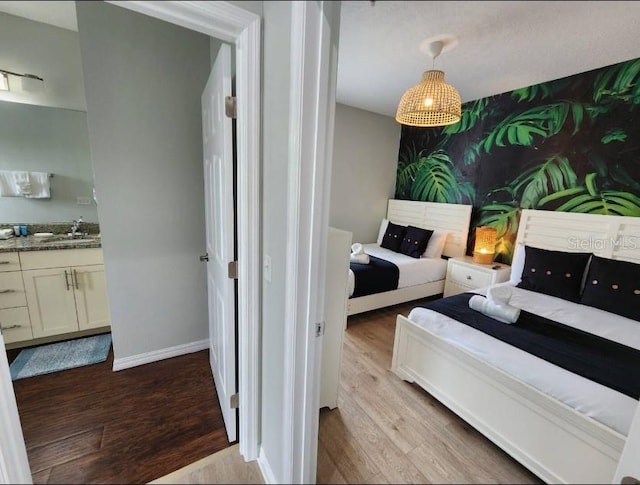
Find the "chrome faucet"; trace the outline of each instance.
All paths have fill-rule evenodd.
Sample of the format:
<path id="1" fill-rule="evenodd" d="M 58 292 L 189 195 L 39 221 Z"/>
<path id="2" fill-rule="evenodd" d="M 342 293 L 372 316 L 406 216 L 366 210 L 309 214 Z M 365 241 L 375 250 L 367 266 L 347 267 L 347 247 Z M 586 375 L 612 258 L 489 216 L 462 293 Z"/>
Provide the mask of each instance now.
<path id="1" fill-rule="evenodd" d="M 82 216 L 77 220 L 73 220 L 73 224 L 71 228 L 71 231 L 70 236 L 73 238 L 77 237 L 81 237 L 83 235 L 81 231 L 80 230 L 81 225 L 83 221 Z"/>

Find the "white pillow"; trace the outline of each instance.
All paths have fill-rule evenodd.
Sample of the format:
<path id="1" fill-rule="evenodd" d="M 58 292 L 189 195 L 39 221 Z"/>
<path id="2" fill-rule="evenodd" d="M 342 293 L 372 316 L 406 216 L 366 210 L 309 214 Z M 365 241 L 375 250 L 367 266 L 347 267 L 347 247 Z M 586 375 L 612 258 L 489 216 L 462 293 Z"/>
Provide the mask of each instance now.
<path id="1" fill-rule="evenodd" d="M 377 239 L 377 245 L 381 245 L 383 238 L 389 222 L 386 218 L 383 218 L 381 222 Z"/>
<path id="2" fill-rule="evenodd" d="M 441 230 L 435 230 L 429 239 L 428 244 L 422 256 L 424 258 L 441 258 L 446 242 L 446 240 L 449 232 Z"/>
<path id="3" fill-rule="evenodd" d="M 513 257 L 511 265 L 510 282 L 515 285 L 519 284 L 521 280 L 522 273 L 524 269 L 525 259 L 525 249 L 523 243 L 518 243 L 515 248 Z"/>

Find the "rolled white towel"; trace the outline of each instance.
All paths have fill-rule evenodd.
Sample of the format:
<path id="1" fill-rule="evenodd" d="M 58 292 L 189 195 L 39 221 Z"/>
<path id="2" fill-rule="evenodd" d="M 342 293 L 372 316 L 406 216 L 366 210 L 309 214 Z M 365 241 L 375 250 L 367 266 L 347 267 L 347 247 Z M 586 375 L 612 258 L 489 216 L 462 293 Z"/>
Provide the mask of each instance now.
<path id="1" fill-rule="evenodd" d="M 12 237 L 13 237 L 14 233 L 13 234 L 13 229 L 0 229 L 0 239 L 8 239 Z"/>
<path id="2" fill-rule="evenodd" d="M 358 255 L 365 254 L 363 246 L 361 243 L 353 243 L 351 247 L 351 254 L 356 256 Z"/>
<path id="3" fill-rule="evenodd" d="M 510 324 L 516 322 L 519 316 L 521 309 L 508 304 L 497 305 L 481 295 L 473 295 L 469 301 L 469 307 L 503 323 Z"/>
<path id="4" fill-rule="evenodd" d="M 491 302 L 497 305 L 503 305 L 508 304 L 511 298 L 512 294 L 511 289 L 506 286 L 493 286 L 488 288 L 487 293 L 487 299 Z"/>
<path id="5" fill-rule="evenodd" d="M 365 253 L 356 255 L 352 253 L 350 257 L 350 261 L 353 262 L 363 264 L 369 264 L 370 262 L 370 256 Z"/>

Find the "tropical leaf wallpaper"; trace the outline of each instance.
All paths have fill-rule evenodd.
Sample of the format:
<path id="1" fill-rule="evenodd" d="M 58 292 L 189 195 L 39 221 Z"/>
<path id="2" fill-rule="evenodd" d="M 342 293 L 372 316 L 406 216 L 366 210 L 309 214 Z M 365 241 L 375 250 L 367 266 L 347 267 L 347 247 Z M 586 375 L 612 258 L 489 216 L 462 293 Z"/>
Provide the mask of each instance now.
<path id="1" fill-rule="evenodd" d="M 402 127 L 396 183 L 396 198 L 413 200 L 473 204 L 472 227 L 487 225 L 498 230 L 497 261 L 511 262 L 521 209 L 533 209 L 631 216 L 640 216 L 640 58 L 572 76 L 465 103 L 460 123 L 441 128 Z M 475 231 L 470 232 L 470 248 Z"/>

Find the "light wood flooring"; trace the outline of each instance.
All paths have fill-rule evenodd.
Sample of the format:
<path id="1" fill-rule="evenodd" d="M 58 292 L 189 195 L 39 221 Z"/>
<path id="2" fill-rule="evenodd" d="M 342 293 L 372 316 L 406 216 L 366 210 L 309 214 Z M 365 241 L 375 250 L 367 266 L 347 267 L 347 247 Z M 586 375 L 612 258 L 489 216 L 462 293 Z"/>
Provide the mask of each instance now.
<path id="1" fill-rule="evenodd" d="M 338 406 L 335 410 L 322 409 L 320 414 L 317 483 L 544 483 L 424 391 L 417 386 L 403 381 L 390 372 L 396 315 L 400 313 L 406 315 L 417 303 L 408 303 L 349 317 L 344 345 Z"/>
<path id="2" fill-rule="evenodd" d="M 262 475 L 256 462 L 245 462 L 239 453 L 237 444 L 232 446 L 200 460 L 172 473 L 151 482 L 153 484 L 264 484 Z"/>

